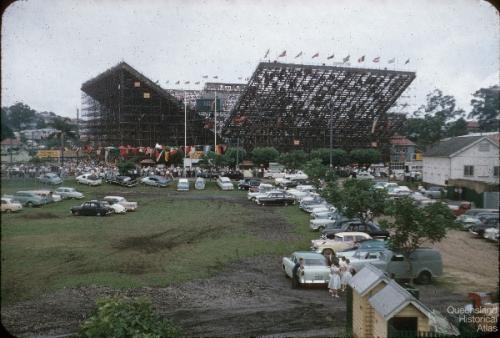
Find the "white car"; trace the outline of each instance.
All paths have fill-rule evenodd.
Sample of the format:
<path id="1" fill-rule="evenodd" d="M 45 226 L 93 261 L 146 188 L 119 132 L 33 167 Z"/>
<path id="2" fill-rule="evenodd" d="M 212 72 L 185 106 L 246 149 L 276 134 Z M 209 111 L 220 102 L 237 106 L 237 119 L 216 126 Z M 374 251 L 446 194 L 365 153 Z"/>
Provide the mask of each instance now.
<path id="1" fill-rule="evenodd" d="M 376 182 L 374 186 L 372 186 L 376 189 L 384 189 L 386 190 L 392 187 L 396 187 L 400 186 L 396 183 L 392 182 Z"/>
<path id="2" fill-rule="evenodd" d="M 178 181 L 177 186 L 177 191 L 189 191 L 189 183 L 188 179 L 182 178 L 181 177 Z"/>
<path id="3" fill-rule="evenodd" d="M 115 203 L 116 204 L 111 204 L 107 201 L 101 201 L 103 205 L 112 209 L 114 213 L 119 214 L 125 214 L 127 210 L 126 209 L 125 207 L 119 204 Z"/>
<path id="4" fill-rule="evenodd" d="M 219 177 L 217 180 L 217 184 L 221 190 L 234 190 L 234 186 L 230 179 L 227 177 Z"/>
<path id="5" fill-rule="evenodd" d="M 296 172 L 292 174 L 286 174 L 284 177 L 284 178 L 292 181 L 293 180 L 306 180 L 309 178 L 308 175 L 303 172 L 299 170 L 299 171 Z"/>
<path id="6" fill-rule="evenodd" d="M 43 198 L 45 198 L 49 203 L 52 202 L 58 202 L 62 200 L 62 196 L 54 193 L 49 190 L 32 190 L 31 192 L 36 194 Z"/>
<path id="7" fill-rule="evenodd" d="M 484 238 L 489 240 L 498 242 L 499 240 L 499 229 L 497 228 L 488 228 L 484 230 L 483 238 L 484 236 Z"/>
<path id="8" fill-rule="evenodd" d="M 103 201 L 107 201 L 110 205 L 119 204 L 125 207 L 126 211 L 134 211 L 138 208 L 138 203 L 136 202 L 131 202 L 127 201 L 124 197 L 120 196 L 105 196 Z"/>
<path id="9" fill-rule="evenodd" d="M 312 219 L 326 219 L 332 217 L 336 214 L 336 213 L 335 209 L 334 211 L 325 211 L 319 212 L 313 211 L 310 215 Z"/>
<path id="10" fill-rule="evenodd" d="M 97 186 L 102 184 L 102 179 L 93 174 L 89 173 L 88 173 L 76 177 L 76 181 L 80 184 L 85 184 L 91 186 Z"/>
<path id="11" fill-rule="evenodd" d="M 362 241 L 372 239 L 371 236 L 363 232 L 341 232 L 336 234 L 333 239 L 319 239 L 311 241 L 311 250 L 318 253 L 327 254 L 333 254 L 340 251 L 354 247 L 356 243 Z"/>
<path id="12" fill-rule="evenodd" d="M 293 279 L 293 270 L 296 265 L 301 257 L 304 261 L 304 269 L 299 271 L 299 285 L 306 284 L 326 284 L 329 282 L 330 274 L 330 269 L 327 263 L 326 257 L 319 253 L 303 251 L 298 251 L 287 257 L 282 258 L 282 267 L 286 276 Z"/>
<path id="13" fill-rule="evenodd" d="M 327 218 L 317 218 L 310 220 L 310 226 L 311 230 L 315 231 L 322 230 L 326 228 L 331 226 L 336 223 L 336 220 L 335 219 Z"/>
<path id="14" fill-rule="evenodd" d="M 395 187 L 389 187 L 388 190 L 388 195 L 391 197 L 403 197 L 408 196 L 412 194 L 412 191 L 406 186 L 399 186 Z"/>
<path id="15" fill-rule="evenodd" d="M 83 194 L 77 191 L 73 188 L 69 187 L 60 187 L 56 189 L 55 192 L 56 193 L 61 196 L 61 198 L 65 199 L 72 198 L 77 199 L 81 199 L 85 196 Z"/>
<path id="16" fill-rule="evenodd" d="M 206 189 L 205 188 L 206 182 L 204 178 L 200 177 L 197 177 L 195 181 L 195 189 L 200 190 Z"/>
<path id="17" fill-rule="evenodd" d="M 295 188 L 296 190 L 301 191 L 308 192 L 312 192 L 316 190 L 316 188 L 312 185 L 297 185 Z"/>
<path id="18" fill-rule="evenodd" d="M 273 185 L 269 184 L 261 183 L 258 188 L 258 191 L 254 192 L 250 191 L 247 193 L 247 199 L 250 200 L 255 200 L 255 198 L 262 194 L 266 193 L 274 189 Z"/>
<path id="19" fill-rule="evenodd" d="M 312 213 L 314 211 L 319 211 L 319 212 L 332 210 L 333 206 L 330 204 L 326 202 L 320 202 L 322 203 L 314 204 L 310 204 L 304 205 L 302 206 L 302 210 L 308 213 Z"/>
<path id="20" fill-rule="evenodd" d="M 2 197 L 1 200 L 1 212 L 5 212 L 9 213 L 10 212 L 14 212 L 18 211 L 22 209 L 22 204 L 21 204 L 18 202 L 13 201 L 11 198 Z"/>
<path id="21" fill-rule="evenodd" d="M 375 177 L 369 173 L 364 171 L 360 172 L 359 171 L 356 175 L 356 178 L 359 179 L 373 180 Z"/>
<path id="22" fill-rule="evenodd" d="M 288 188 L 287 193 L 293 196 L 295 200 L 299 202 L 304 198 L 310 196 L 311 193 L 308 191 L 299 190 L 295 189 L 289 189 Z"/>

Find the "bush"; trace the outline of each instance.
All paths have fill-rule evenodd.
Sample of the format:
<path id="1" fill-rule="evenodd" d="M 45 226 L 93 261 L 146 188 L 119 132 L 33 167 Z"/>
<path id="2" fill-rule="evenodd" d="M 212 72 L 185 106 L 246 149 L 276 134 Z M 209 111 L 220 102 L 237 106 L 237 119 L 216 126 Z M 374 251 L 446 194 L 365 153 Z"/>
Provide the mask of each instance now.
<path id="1" fill-rule="evenodd" d="M 160 318 L 153 310 L 150 301 L 143 298 L 138 299 L 120 298 L 104 298 L 97 301 L 97 307 L 93 314 L 81 325 L 78 337 L 146 337 L 150 338 L 155 337 L 176 337 L 181 336 L 181 331 L 170 321 Z"/>

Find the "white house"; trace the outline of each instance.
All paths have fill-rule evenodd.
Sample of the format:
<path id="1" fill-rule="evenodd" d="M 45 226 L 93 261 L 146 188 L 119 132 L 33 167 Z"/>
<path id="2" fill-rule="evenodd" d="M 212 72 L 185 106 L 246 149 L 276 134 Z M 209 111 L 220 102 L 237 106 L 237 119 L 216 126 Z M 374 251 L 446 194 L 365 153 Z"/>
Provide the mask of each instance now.
<path id="1" fill-rule="evenodd" d="M 463 198 L 465 188 L 478 194 L 486 192 L 495 192 L 498 196 L 499 173 L 500 169 L 499 148 L 499 133 L 485 133 L 483 134 L 473 134 L 444 139 L 434 145 L 424 153 L 423 162 L 423 182 L 429 185 L 443 186 L 452 187 L 458 195 L 457 198 Z M 475 203 L 480 205 L 483 203 Z"/>

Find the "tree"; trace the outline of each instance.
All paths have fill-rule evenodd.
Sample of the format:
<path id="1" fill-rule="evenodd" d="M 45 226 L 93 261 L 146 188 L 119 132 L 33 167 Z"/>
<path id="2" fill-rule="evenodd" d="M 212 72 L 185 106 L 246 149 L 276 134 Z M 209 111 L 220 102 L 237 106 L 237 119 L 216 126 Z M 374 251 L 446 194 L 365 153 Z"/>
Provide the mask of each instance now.
<path id="1" fill-rule="evenodd" d="M 325 166 L 319 158 L 315 158 L 307 162 L 302 166 L 302 170 L 309 176 L 309 178 L 317 188 L 321 186 L 321 180 L 325 178 L 329 169 L 326 165 Z"/>
<path id="2" fill-rule="evenodd" d="M 441 241 L 446 235 L 448 229 L 456 228 L 455 218 L 447 205 L 437 202 L 421 208 L 415 207 L 414 202 L 408 197 L 404 197 L 387 203 L 385 214 L 392 217 L 393 221 L 387 220 L 381 221 L 381 225 L 391 233 L 389 244 L 391 248 L 403 254 L 408 264 L 408 270 L 411 276 L 412 270 L 412 266 L 410 258 L 411 254 L 424 243 L 433 243 Z"/>
<path id="3" fill-rule="evenodd" d="M 464 118 L 459 118 L 458 120 L 451 122 L 447 123 L 446 125 L 446 129 L 445 133 L 447 137 L 454 137 L 458 136 L 465 135 L 468 133 L 467 127 L 467 123 Z"/>
<path id="4" fill-rule="evenodd" d="M 223 164 L 236 168 L 242 161 L 246 156 L 246 152 L 243 148 L 239 148 L 233 147 L 235 148 L 228 148 L 222 157 L 222 160 Z"/>
<path id="5" fill-rule="evenodd" d="M 357 163 L 368 168 L 371 164 L 378 162 L 380 162 L 381 156 L 380 152 L 378 150 L 372 149 L 355 149 L 350 152 L 350 157 L 352 162 L 356 162 Z"/>
<path id="6" fill-rule="evenodd" d="M 61 165 L 64 160 L 63 151 L 64 153 L 64 141 L 65 137 L 72 139 L 77 139 L 77 126 L 71 123 L 71 121 L 69 118 L 57 116 L 51 121 L 50 126 L 56 130 L 49 138 L 58 137 L 60 141 L 61 161 Z"/>
<path id="7" fill-rule="evenodd" d="M 132 160 L 120 160 L 117 164 L 117 165 L 120 175 L 128 175 L 128 172 L 131 170 L 135 169 L 136 166 L 134 161 Z"/>
<path id="8" fill-rule="evenodd" d="M 179 165 L 183 165 L 184 153 L 184 152 L 178 149 L 176 152 L 170 155 L 168 160 L 168 164 L 176 165 L 179 166 Z"/>
<path id="9" fill-rule="evenodd" d="M 416 142 L 419 147 L 425 148 L 446 136 L 447 122 L 451 121 L 464 116 L 463 110 L 457 110 L 456 107 L 455 97 L 448 95 L 443 95 L 442 91 L 437 89 L 427 95 L 427 102 L 414 112 L 412 117 L 408 118 L 404 127 L 404 134 L 409 137 L 412 141 Z"/>
<path id="10" fill-rule="evenodd" d="M 384 211 L 387 194 L 384 189 L 374 189 L 372 180 L 365 180 L 349 179 L 344 182 L 342 189 L 336 184 L 328 184 L 323 195 L 326 199 L 337 207 L 346 216 L 350 218 L 356 217 L 365 222 L 379 215 Z"/>
<path id="11" fill-rule="evenodd" d="M 31 109 L 29 106 L 24 104 L 20 102 L 18 102 L 7 109 L 7 118 L 8 116 L 7 123 L 15 130 L 21 130 L 24 125 L 34 122 L 35 118 L 35 110 Z"/>
<path id="12" fill-rule="evenodd" d="M 302 150 L 295 150 L 288 153 L 281 154 L 278 159 L 279 162 L 289 169 L 297 169 L 304 165 L 308 158 L 308 155 Z"/>
<path id="13" fill-rule="evenodd" d="M 496 85 L 488 88 L 482 88 L 475 92 L 471 101 L 472 110 L 468 117 L 471 118 L 477 118 L 479 123 L 480 129 L 483 131 L 499 131 L 500 102 L 500 86 Z"/>
<path id="14" fill-rule="evenodd" d="M 279 152 L 273 147 L 257 147 L 252 150 L 251 155 L 252 161 L 257 165 L 262 165 L 260 164 L 267 166 L 269 163 L 277 160 L 279 156 Z"/>
<path id="15" fill-rule="evenodd" d="M 348 154 L 345 150 L 341 149 L 332 149 L 332 166 L 345 166 L 350 163 L 350 159 Z M 326 148 L 319 148 L 311 151 L 310 156 L 311 159 L 317 158 L 321 159 L 323 164 L 329 166 L 330 164 L 330 149 Z"/>
<path id="16" fill-rule="evenodd" d="M 211 171 L 215 168 L 220 166 L 222 164 L 223 160 L 222 155 L 220 155 L 212 151 L 210 151 L 202 157 L 198 163 L 201 168 L 208 169 Z"/>

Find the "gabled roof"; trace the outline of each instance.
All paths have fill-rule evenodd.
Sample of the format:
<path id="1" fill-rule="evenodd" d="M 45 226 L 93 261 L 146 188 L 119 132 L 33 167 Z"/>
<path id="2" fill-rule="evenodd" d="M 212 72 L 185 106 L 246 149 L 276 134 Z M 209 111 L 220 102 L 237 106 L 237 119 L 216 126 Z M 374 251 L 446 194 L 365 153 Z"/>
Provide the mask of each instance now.
<path id="1" fill-rule="evenodd" d="M 18 145 L 22 143 L 17 139 L 15 138 L 8 138 L 1 141 L 1 145 L 9 145 L 7 146 L 14 145 Z"/>
<path id="2" fill-rule="evenodd" d="M 389 139 L 391 145 L 400 146 L 415 146 L 416 144 L 407 138 L 403 136 L 399 135 L 395 135 Z"/>
<path id="3" fill-rule="evenodd" d="M 370 264 L 366 264 L 362 269 L 353 276 L 349 284 L 357 293 L 363 296 L 381 282 L 389 283 L 389 279 L 384 272 Z"/>
<path id="4" fill-rule="evenodd" d="M 414 297 L 406 290 L 393 280 L 391 280 L 385 287 L 368 300 L 374 309 L 378 313 L 387 321 L 408 305 L 411 304 L 417 308 L 422 313 L 429 318 L 433 317 L 432 311 Z"/>
<path id="5" fill-rule="evenodd" d="M 485 139 L 495 144 L 494 140 L 493 135 L 474 135 L 470 136 L 462 136 L 444 139 L 435 144 L 428 149 L 424 154 L 425 157 L 449 157 L 461 151 L 479 141 Z M 496 144 L 498 147 L 498 142 Z"/>
<path id="6" fill-rule="evenodd" d="M 89 88 L 94 84 L 95 84 L 118 71 L 122 69 L 128 72 L 155 91 L 159 95 L 163 97 L 168 100 L 175 102 L 179 104 L 178 100 L 164 89 L 141 73 L 132 67 L 128 64 L 123 61 L 122 62 L 91 79 L 82 84 L 81 90 L 87 93 Z"/>

